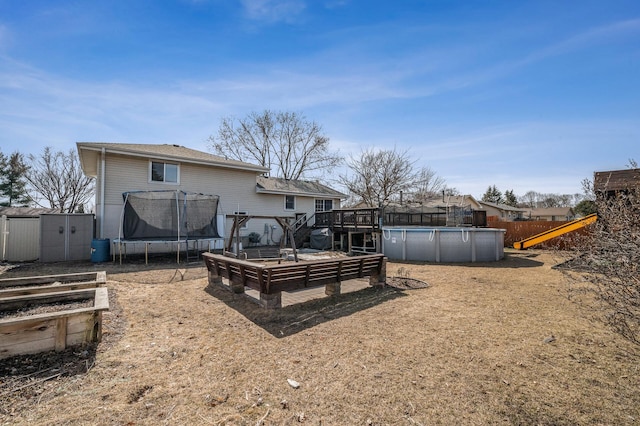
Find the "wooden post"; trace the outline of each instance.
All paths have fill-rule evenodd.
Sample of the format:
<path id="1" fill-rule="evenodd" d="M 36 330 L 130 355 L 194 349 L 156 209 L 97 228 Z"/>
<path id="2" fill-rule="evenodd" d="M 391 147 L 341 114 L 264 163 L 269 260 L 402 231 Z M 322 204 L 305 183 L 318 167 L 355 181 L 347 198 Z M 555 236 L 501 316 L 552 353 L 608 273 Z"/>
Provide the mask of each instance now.
<path id="1" fill-rule="evenodd" d="M 238 223 L 235 229 L 235 253 L 237 258 L 240 258 L 240 229 L 241 225 L 239 224 Z"/>
<path id="2" fill-rule="evenodd" d="M 387 258 L 385 257 L 381 259 L 380 267 L 378 271 L 373 272 L 370 277 L 369 282 L 370 286 L 384 286 L 386 282 L 386 270 Z"/>
<path id="3" fill-rule="evenodd" d="M 238 294 L 243 294 L 245 291 L 245 287 L 243 283 L 242 282 L 238 282 L 230 279 L 229 282 L 230 289 L 235 293 Z"/>
<path id="4" fill-rule="evenodd" d="M 212 269 L 209 269 L 208 274 L 208 279 L 209 285 L 221 285 L 222 283 L 222 277 L 216 273 L 216 272 L 213 267 Z"/>
<path id="5" fill-rule="evenodd" d="M 56 352 L 62 351 L 66 348 L 67 326 L 67 317 L 60 317 L 55 320 L 55 340 L 54 347 Z"/>
<path id="6" fill-rule="evenodd" d="M 270 309 L 278 309 L 282 307 L 281 292 L 277 292 L 270 294 L 264 293 L 260 293 L 260 305 L 265 308 Z"/>
<path id="7" fill-rule="evenodd" d="M 340 282 L 336 282 L 334 283 L 330 283 L 325 285 L 325 294 L 328 296 L 336 296 L 341 294 L 341 284 Z"/>

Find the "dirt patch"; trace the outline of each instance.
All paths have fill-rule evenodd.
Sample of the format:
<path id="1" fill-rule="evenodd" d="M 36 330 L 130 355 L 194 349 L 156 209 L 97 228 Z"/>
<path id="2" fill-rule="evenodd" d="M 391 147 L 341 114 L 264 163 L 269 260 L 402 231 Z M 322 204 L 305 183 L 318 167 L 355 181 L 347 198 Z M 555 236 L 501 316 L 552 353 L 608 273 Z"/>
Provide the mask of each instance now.
<path id="1" fill-rule="evenodd" d="M 637 349 L 594 320 L 594 312 L 567 299 L 565 281 L 551 253 L 543 251 L 507 252 L 506 260 L 495 263 L 461 264 L 388 263 L 389 285 L 307 302 L 268 312 L 241 296 L 207 284 L 207 271 L 201 264 L 177 265 L 168 259 L 114 264 L 23 265 L 5 272 L 4 277 L 106 270 L 112 308 L 103 318 L 104 340 L 94 348 L 77 348 L 64 353 L 14 358 L 0 363 L 0 424 L 236 424 L 435 424 L 636 424 L 640 419 L 640 364 Z"/>
<path id="2" fill-rule="evenodd" d="M 417 289 L 421 289 L 429 287 L 429 284 L 423 281 L 417 279 L 405 277 L 388 277 L 386 283 L 387 285 L 401 290 Z"/>
<path id="3" fill-rule="evenodd" d="M 39 314 L 52 313 L 75 309 L 88 308 L 93 307 L 94 301 L 93 299 L 86 299 L 86 300 L 70 302 L 58 303 L 34 304 L 27 304 L 24 306 L 14 310 L 0 311 L 0 319 L 11 318 L 19 318 Z"/>

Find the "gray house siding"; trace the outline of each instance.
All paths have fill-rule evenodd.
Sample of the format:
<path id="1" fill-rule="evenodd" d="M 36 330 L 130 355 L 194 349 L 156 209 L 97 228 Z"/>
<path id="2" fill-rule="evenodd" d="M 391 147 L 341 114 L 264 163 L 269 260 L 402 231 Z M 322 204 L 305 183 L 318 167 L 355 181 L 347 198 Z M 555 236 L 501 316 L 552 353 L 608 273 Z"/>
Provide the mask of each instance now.
<path id="1" fill-rule="evenodd" d="M 105 220 L 102 238 L 116 238 L 120 236 L 120 226 L 123 204 L 123 192 L 142 191 L 180 190 L 220 196 L 219 214 L 233 214 L 237 209 L 237 205 L 241 203 L 241 208 L 256 210 L 258 205 L 255 192 L 255 172 L 207 167 L 202 165 L 179 162 L 179 184 L 162 183 L 149 181 L 149 165 L 150 159 L 107 154 L 105 166 L 106 171 L 105 188 Z M 97 203 L 96 208 L 99 213 L 101 206 Z M 101 182 L 100 175 L 96 181 Z M 98 184 L 97 191 L 102 190 Z"/>
<path id="2" fill-rule="evenodd" d="M 235 212 L 241 212 L 256 216 L 267 216 L 267 218 L 253 218 L 240 232 L 242 237 L 254 232 L 262 236 L 261 244 L 279 242 L 282 236 L 282 231 L 272 216 L 295 218 L 297 214 L 306 214 L 311 217 L 315 211 L 315 199 L 332 199 L 334 208 L 339 207 L 342 194 L 325 187 L 320 190 L 309 190 L 305 188 L 321 188 L 316 185 L 311 187 L 305 182 L 301 193 L 300 188 L 292 189 L 293 193 L 286 189 L 281 192 L 264 190 L 258 186 L 259 175 L 268 170 L 260 166 L 229 160 L 175 145 L 117 144 L 110 143 L 77 143 L 85 173 L 96 178 L 96 238 L 115 239 L 121 237 L 121 221 L 124 203 L 122 194 L 126 192 L 141 191 L 177 190 L 216 195 L 220 196 L 218 224 L 223 224 L 224 238 L 229 240 Z M 152 160 L 179 165 L 178 183 L 150 182 L 150 164 Z M 296 197 L 295 210 L 285 210 L 285 193 Z M 277 183 L 275 178 L 269 183 Z"/>

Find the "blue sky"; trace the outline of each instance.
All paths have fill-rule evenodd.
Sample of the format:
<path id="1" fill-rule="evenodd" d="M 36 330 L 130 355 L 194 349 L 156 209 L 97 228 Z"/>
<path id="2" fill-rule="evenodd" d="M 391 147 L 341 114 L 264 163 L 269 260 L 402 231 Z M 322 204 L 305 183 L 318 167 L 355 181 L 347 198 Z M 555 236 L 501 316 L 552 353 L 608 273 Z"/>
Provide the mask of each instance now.
<path id="1" fill-rule="evenodd" d="M 221 118 L 269 109 L 300 112 L 322 125 L 334 148 L 347 157 L 369 147 L 408 151 L 418 166 L 428 166 L 460 192 L 480 197 L 489 185 L 521 195 L 527 192 L 582 193 L 581 180 L 592 177 L 594 171 L 626 168 L 629 159 L 640 160 L 640 1 L 488 1 L 210 0 L 60 1 L 0 0 L 0 151 L 38 154 L 46 145 L 65 152 L 79 141 L 143 143 L 174 143 L 208 152 L 207 138 L 217 131 Z"/>

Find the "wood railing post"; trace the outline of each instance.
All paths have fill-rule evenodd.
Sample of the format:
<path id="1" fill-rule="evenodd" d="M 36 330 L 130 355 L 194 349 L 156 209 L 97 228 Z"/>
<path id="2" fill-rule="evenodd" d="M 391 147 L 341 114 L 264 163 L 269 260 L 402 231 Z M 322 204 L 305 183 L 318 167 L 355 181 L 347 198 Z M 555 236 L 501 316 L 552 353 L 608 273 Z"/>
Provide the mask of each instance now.
<path id="1" fill-rule="evenodd" d="M 387 258 L 383 256 L 380 261 L 379 265 L 376 271 L 371 274 L 369 281 L 370 286 L 376 286 L 374 287 L 384 286 L 386 282 L 386 272 Z"/>

